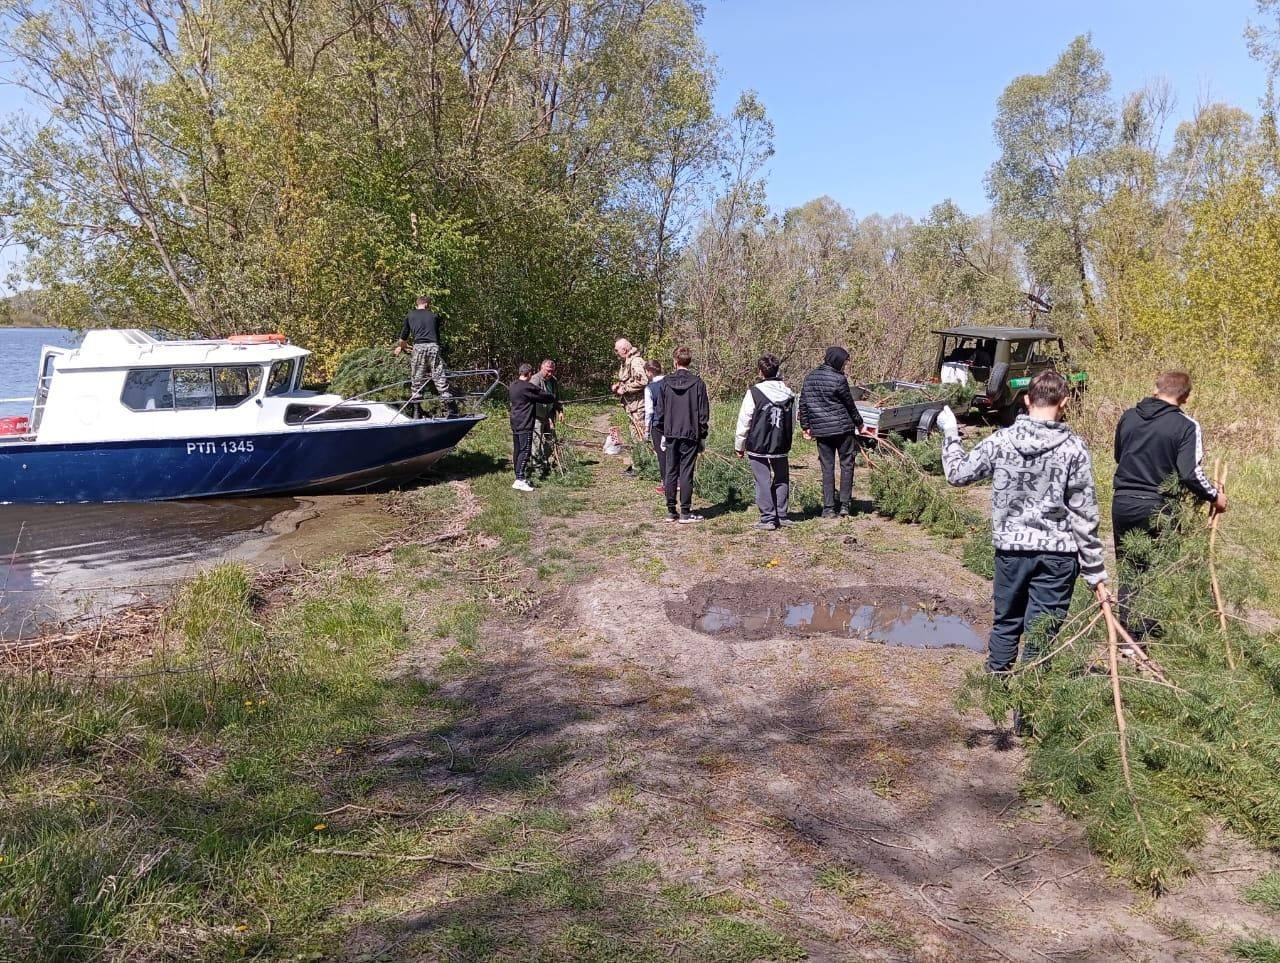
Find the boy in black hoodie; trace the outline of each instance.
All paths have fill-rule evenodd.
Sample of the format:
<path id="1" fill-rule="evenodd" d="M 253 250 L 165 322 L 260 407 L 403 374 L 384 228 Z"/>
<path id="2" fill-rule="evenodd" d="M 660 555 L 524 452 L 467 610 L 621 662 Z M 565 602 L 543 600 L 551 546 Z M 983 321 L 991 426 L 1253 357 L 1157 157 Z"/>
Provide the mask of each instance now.
<path id="1" fill-rule="evenodd" d="M 1227 495 L 1210 482 L 1202 469 L 1203 449 L 1201 426 L 1181 410 L 1191 394 L 1191 378 L 1183 371 L 1165 371 L 1156 378 L 1155 393 L 1124 413 L 1116 428 L 1114 453 L 1117 466 L 1114 478 L 1112 516 L 1117 562 L 1126 562 L 1125 535 L 1136 530 L 1158 536 L 1159 521 L 1177 494 L 1167 483 L 1174 478 L 1198 500 L 1209 503 L 1215 512 L 1227 511 Z M 1119 606 L 1122 619 L 1129 624 L 1129 606 L 1135 587 L 1129 582 L 1119 587 Z M 1145 570 L 1146 564 L 1134 557 L 1128 566 L 1138 574 Z M 1147 635 L 1156 627 L 1150 622 L 1129 627 Z"/>
<path id="2" fill-rule="evenodd" d="M 539 404 L 556 404 L 558 399 L 554 395 L 530 383 L 534 368 L 529 363 L 519 365 L 518 379 L 509 385 L 510 421 L 513 437 L 513 455 L 515 478 L 512 487 L 519 491 L 531 492 L 535 490 L 528 482 L 526 476 L 527 466 L 531 450 L 535 415 L 535 406 Z"/>
<path id="3" fill-rule="evenodd" d="M 660 409 L 655 415 L 655 422 L 666 447 L 666 470 L 664 488 L 668 510 L 667 520 L 684 524 L 701 521 L 703 516 L 692 514 L 691 507 L 694 472 L 697 454 L 704 448 L 709 429 L 710 406 L 708 392 L 702 379 L 690 371 L 691 353 L 688 348 L 680 347 L 674 353 L 675 370 L 661 381 L 662 397 Z M 679 510 L 677 514 L 677 489 L 679 493 Z"/>

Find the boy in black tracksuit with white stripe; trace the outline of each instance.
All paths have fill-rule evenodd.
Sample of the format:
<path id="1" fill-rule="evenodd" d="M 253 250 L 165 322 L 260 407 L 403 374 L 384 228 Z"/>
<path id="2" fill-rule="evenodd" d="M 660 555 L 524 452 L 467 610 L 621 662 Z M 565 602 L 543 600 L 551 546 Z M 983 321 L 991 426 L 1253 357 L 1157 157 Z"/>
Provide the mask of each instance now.
<path id="1" fill-rule="evenodd" d="M 1161 517 L 1167 514 L 1178 492 L 1168 484 L 1174 479 L 1197 499 L 1211 504 L 1216 512 L 1227 511 L 1227 496 L 1207 478 L 1202 468 L 1203 446 L 1201 426 L 1181 409 L 1191 395 L 1191 378 L 1182 371 L 1167 371 L 1158 376 L 1154 394 L 1122 414 L 1115 433 L 1115 459 L 1117 464 L 1113 488 L 1112 516 L 1117 562 L 1126 562 L 1125 536 L 1136 529 L 1157 536 Z M 1135 588 L 1129 580 L 1118 592 L 1121 616 L 1128 624 L 1129 604 Z M 1146 570 L 1146 562 L 1135 558 L 1128 560 L 1137 575 Z M 1149 623 L 1128 627 L 1148 635 L 1155 625 Z"/>
<path id="2" fill-rule="evenodd" d="M 709 430 L 710 409 L 708 392 L 704 382 L 689 370 L 692 358 L 689 348 L 680 347 L 674 353 L 675 370 L 662 381 L 661 404 L 655 408 L 655 421 L 666 448 L 666 462 L 664 489 L 668 510 L 667 521 L 686 523 L 701 521 L 703 516 L 692 513 L 691 507 L 696 457 L 704 449 Z"/>

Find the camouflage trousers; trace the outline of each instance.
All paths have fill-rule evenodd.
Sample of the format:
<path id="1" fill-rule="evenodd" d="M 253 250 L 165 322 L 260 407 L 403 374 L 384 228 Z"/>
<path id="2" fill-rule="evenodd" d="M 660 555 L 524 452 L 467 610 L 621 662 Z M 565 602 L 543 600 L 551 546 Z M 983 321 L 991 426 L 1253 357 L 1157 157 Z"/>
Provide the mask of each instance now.
<path id="1" fill-rule="evenodd" d="M 421 398 L 426 385 L 429 380 L 433 382 L 441 398 L 451 397 L 448 387 L 445 368 L 440 355 L 439 345 L 435 343 L 420 343 L 413 345 L 411 359 L 411 383 L 414 400 Z"/>
<path id="2" fill-rule="evenodd" d="M 645 418 L 645 406 L 643 392 L 636 399 L 623 399 L 623 405 L 627 415 L 633 440 L 638 443 L 642 443 L 648 440 L 648 436 L 644 426 Z"/>
<path id="3" fill-rule="evenodd" d="M 531 461 L 540 471 L 544 475 L 548 474 L 553 466 L 553 459 L 555 458 L 557 438 L 554 426 L 551 422 L 535 421 L 532 443 Z"/>

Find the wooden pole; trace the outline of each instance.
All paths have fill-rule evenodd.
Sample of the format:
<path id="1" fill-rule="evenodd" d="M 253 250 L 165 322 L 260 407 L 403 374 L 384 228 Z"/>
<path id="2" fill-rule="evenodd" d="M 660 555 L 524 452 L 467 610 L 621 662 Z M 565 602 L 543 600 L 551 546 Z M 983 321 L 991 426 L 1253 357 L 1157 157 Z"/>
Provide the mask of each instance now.
<path id="1" fill-rule="evenodd" d="M 1234 654 L 1227 633 L 1227 619 L 1216 564 L 1216 542 L 1221 514 L 1215 508 L 1211 507 L 1208 561 L 1212 590 L 1214 595 L 1220 630 L 1223 635 L 1225 654 L 1229 668 L 1234 671 L 1237 667 Z M 1220 492 L 1225 490 L 1228 468 L 1219 457 L 1214 460 L 1214 485 Z"/>

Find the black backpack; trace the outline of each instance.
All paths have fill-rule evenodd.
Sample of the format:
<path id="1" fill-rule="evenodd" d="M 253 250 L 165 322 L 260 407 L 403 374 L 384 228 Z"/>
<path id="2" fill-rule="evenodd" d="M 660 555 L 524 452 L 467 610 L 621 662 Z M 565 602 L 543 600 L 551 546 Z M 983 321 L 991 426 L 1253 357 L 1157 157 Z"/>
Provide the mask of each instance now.
<path id="1" fill-rule="evenodd" d="M 746 438 L 746 451 L 760 455 L 783 455 L 791 451 L 793 435 L 794 396 L 783 402 L 772 401 L 755 385 L 750 390 L 755 403 L 755 408 Z"/>

